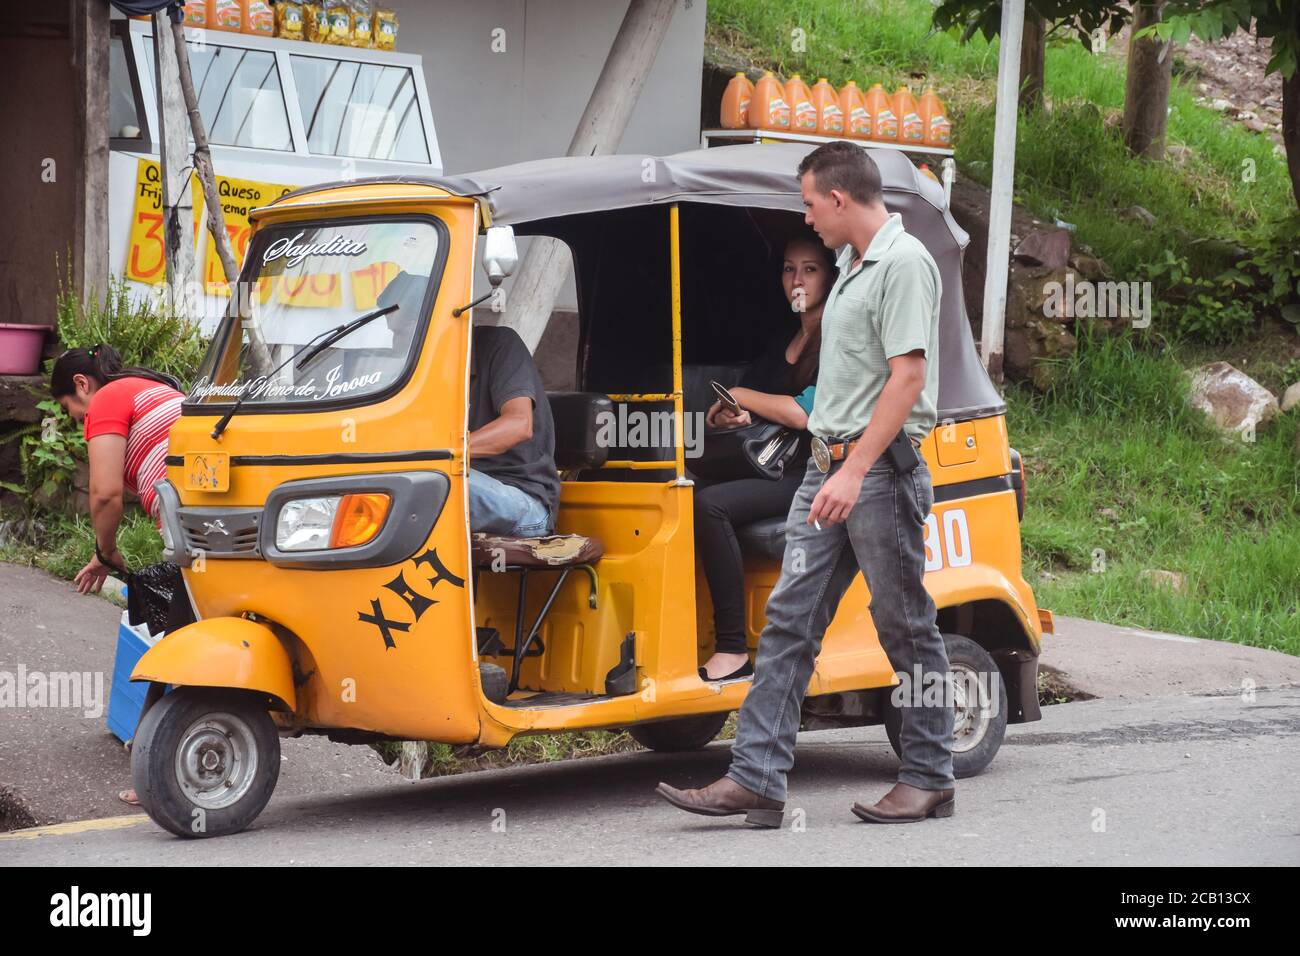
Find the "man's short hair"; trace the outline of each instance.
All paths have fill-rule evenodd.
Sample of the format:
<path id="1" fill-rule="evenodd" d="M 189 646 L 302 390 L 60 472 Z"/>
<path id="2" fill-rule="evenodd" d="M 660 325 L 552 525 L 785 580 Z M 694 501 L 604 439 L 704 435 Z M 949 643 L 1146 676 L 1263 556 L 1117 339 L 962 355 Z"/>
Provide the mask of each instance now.
<path id="1" fill-rule="evenodd" d="M 879 168 L 863 148 L 847 141 L 841 141 L 824 144 L 807 154 L 800 163 L 797 171 L 800 178 L 807 173 L 814 173 L 816 190 L 824 195 L 828 195 L 832 189 L 837 189 L 849 196 L 858 203 L 867 204 L 880 200 L 882 195 L 882 184 Z"/>

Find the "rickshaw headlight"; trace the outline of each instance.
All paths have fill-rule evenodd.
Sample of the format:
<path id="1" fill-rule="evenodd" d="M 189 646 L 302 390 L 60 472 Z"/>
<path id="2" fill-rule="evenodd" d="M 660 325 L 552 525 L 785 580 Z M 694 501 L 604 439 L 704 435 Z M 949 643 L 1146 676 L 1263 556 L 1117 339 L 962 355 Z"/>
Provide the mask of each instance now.
<path id="1" fill-rule="evenodd" d="M 390 495 L 381 493 L 364 493 L 293 499 L 284 504 L 276 519 L 276 548 L 283 552 L 301 552 L 360 546 L 372 540 L 382 528 L 391 503 Z"/>

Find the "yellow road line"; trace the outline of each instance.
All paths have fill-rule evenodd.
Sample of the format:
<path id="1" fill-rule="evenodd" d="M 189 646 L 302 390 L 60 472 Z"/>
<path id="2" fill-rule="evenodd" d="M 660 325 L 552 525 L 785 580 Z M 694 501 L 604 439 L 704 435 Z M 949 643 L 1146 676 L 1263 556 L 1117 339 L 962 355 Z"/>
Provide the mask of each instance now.
<path id="1" fill-rule="evenodd" d="M 111 830 L 127 828 L 148 820 L 147 814 L 134 815 L 76 821 L 9 832 L 0 835 L 0 842 L 30 839 L 34 839 L 44 836 L 65 836 L 99 830 Z"/>

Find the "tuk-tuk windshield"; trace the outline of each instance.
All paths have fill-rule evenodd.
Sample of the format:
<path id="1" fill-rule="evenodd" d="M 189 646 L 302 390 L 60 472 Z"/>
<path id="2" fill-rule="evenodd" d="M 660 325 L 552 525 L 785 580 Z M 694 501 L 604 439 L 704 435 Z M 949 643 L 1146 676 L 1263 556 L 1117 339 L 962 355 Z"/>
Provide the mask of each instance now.
<path id="1" fill-rule="evenodd" d="M 193 404 L 231 403 L 242 396 L 244 404 L 330 404 L 387 391 L 402 380 L 422 337 L 424 305 L 439 254 L 439 230 L 429 221 L 379 221 L 269 226 L 258 233 L 247 256 L 252 268 L 220 326 L 186 402 Z M 330 332 L 367 313 L 396 305 L 396 310 L 367 323 L 313 356 L 307 344 L 328 340 Z M 299 349 L 303 357 L 286 362 Z"/>

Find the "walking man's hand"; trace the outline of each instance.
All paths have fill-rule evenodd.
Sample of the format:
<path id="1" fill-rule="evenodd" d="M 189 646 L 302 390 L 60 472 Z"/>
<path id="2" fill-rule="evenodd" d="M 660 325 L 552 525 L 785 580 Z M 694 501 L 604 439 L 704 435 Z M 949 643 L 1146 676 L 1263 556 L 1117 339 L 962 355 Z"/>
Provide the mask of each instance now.
<path id="1" fill-rule="evenodd" d="M 825 481 L 815 497 L 809 511 L 807 523 L 814 524 L 832 525 L 845 520 L 858 499 L 864 475 L 848 462 Z"/>

